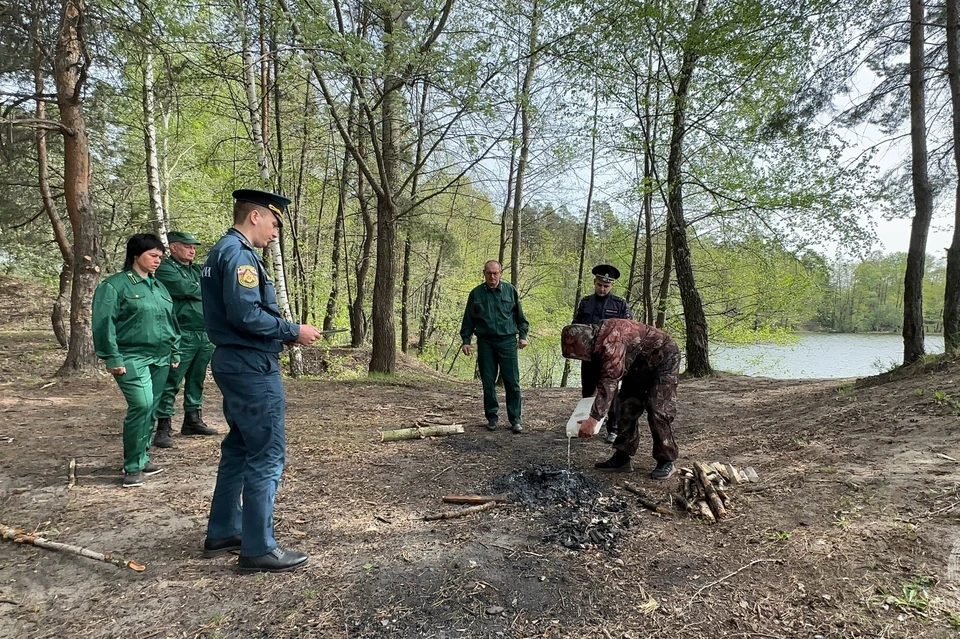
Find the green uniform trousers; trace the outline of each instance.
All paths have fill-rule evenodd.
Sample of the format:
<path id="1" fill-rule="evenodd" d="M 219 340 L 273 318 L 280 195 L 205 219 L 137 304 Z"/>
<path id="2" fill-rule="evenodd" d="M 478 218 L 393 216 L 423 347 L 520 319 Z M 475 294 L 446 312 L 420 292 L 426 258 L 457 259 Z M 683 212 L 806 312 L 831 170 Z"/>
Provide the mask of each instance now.
<path id="1" fill-rule="evenodd" d="M 487 421 L 497 421 L 499 409 L 495 386 L 499 370 L 504 385 L 508 418 L 511 425 L 521 423 L 521 395 L 517 339 L 516 335 L 495 338 L 477 337 L 478 366 L 483 388 L 484 410 Z"/>
<path id="2" fill-rule="evenodd" d="M 114 376 L 127 403 L 127 412 L 123 426 L 124 472 L 136 472 L 142 470 L 150 459 L 147 452 L 150 442 L 157 407 L 168 373 L 171 369 L 169 364 L 154 364 L 153 360 L 122 354 L 126 373 Z"/>
<path id="3" fill-rule="evenodd" d="M 171 418 L 175 413 L 175 399 L 183 382 L 184 385 L 183 408 L 185 412 L 201 410 L 203 403 L 203 391 L 207 368 L 210 362 L 214 348 L 205 331 L 182 331 L 180 345 L 180 367 L 170 370 L 156 413 L 157 418 Z"/>

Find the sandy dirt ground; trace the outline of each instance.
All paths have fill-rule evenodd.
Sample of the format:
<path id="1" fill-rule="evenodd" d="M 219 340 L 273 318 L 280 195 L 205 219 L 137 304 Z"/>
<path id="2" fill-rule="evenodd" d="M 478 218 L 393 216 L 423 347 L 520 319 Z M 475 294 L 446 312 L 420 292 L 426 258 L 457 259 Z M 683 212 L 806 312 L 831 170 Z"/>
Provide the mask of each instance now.
<path id="1" fill-rule="evenodd" d="M 572 441 L 569 465 L 563 427 L 579 396 L 577 389 L 526 389 L 523 435 L 484 429 L 479 385 L 445 378 L 405 358 L 395 379 L 335 381 L 321 377 L 287 381 L 288 460 L 276 506 L 276 531 L 281 544 L 311 553 L 308 567 L 286 574 L 240 575 L 232 555 L 206 561 L 200 554 L 219 452 L 219 438 L 176 438 L 176 448 L 156 451 L 154 460 L 167 469 L 138 490 L 120 488 L 122 397 L 109 376 L 61 381 L 52 376 L 63 357 L 45 323 L 49 299 L 23 282 L 0 278 L 0 524 L 143 563 L 144 572 L 8 541 L 0 541 L 0 637 L 78 637 L 150 639 L 168 637 L 492 638 L 955 637 L 960 633 L 960 383 L 960 363 L 941 362 L 899 374 L 861 380 L 787 381 L 725 375 L 681 382 L 676 427 L 682 462 L 718 461 L 756 468 L 760 482 L 730 488 L 730 517 L 714 526 L 676 510 L 663 515 L 644 509 L 622 485 L 627 480 L 664 503 L 677 484 L 648 479 L 653 462 L 642 449 L 632 475 L 603 475 L 592 467 L 611 452 L 600 440 Z M 512 501 L 464 518 L 425 522 L 423 516 L 454 508 L 441 502 L 443 495 L 507 491 Z M 413 426 L 423 421 L 465 424 L 465 434 L 381 444 L 380 430 Z M 312 350 L 308 359 L 314 371 L 362 364 L 363 354 Z M 216 386 L 209 380 L 205 420 L 225 432 Z M 75 484 L 68 487 L 70 460 L 76 463 Z"/>

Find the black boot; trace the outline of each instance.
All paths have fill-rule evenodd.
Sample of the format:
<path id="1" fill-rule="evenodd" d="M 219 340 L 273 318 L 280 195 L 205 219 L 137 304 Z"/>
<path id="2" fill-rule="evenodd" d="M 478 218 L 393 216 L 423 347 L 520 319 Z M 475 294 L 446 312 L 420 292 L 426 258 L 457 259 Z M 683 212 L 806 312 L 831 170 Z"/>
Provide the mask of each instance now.
<path id="1" fill-rule="evenodd" d="M 595 468 L 605 471 L 616 472 L 633 472 L 630 456 L 628 454 L 617 449 L 611 458 L 604 462 L 599 462 L 595 464 Z"/>
<path id="2" fill-rule="evenodd" d="M 217 435 L 218 431 L 206 425 L 203 421 L 199 410 L 193 411 L 185 411 L 184 418 L 181 430 L 181 435 L 199 435 L 208 436 Z"/>
<path id="3" fill-rule="evenodd" d="M 172 448 L 174 444 L 172 437 L 171 418 L 158 418 L 157 423 L 156 430 L 153 442 L 153 446 L 159 448 Z"/>

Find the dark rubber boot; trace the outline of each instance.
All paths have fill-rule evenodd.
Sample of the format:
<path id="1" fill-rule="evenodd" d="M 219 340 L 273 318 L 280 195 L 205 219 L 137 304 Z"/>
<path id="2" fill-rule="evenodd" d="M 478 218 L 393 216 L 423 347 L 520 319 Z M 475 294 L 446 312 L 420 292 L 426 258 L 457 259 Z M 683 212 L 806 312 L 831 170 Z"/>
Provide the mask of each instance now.
<path id="1" fill-rule="evenodd" d="M 186 411 L 184 415 L 184 419 L 181 430 L 181 435 L 195 435 L 208 436 L 217 435 L 218 431 L 206 425 L 203 421 L 200 410 L 194 411 Z"/>
<path id="2" fill-rule="evenodd" d="M 158 418 L 157 422 L 156 431 L 153 442 L 153 446 L 159 448 L 172 448 L 174 444 L 172 437 L 171 418 Z"/>

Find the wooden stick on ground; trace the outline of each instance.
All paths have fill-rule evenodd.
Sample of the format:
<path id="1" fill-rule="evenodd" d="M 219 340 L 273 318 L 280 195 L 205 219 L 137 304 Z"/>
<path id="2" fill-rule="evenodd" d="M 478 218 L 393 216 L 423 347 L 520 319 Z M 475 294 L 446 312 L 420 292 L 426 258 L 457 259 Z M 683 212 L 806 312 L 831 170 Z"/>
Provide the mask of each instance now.
<path id="1" fill-rule="evenodd" d="M 646 508 L 654 512 L 661 514 L 670 514 L 670 510 L 649 499 L 646 493 L 641 489 L 625 481 L 622 486 L 629 492 L 637 496 L 639 503 Z"/>
<path id="2" fill-rule="evenodd" d="M 507 496 L 502 494 L 497 495 L 449 495 L 443 496 L 442 500 L 444 503 L 467 504 L 483 504 L 490 501 L 499 502 L 507 502 Z"/>
<path id="3" fill-rule="evenodd" d="M 429 426 L 381 431 L 381 442 L 387 442 L 416 439 L 421 439 L 427 437 L 440 436 L 464 433 L 464 429 L 462 424 L 451 424 L 447 425 Z"/>
<path id="4" fill-rule="evenodd" d="M 476 513 L 482 512 L 496 506 L 497 501 L 489 501 L 482 504 L 466 507 L 458 510 L 448 511 L 427 515 L 423 517 L 423 521 L 432 521 L 457 518 Z"/>
<path id="5" fill-rule="evenodd" d="M 75 545 L 51 541 L 39 536 L 31 535 L 25 533 L 0 524 L 0 532 L 3 538 L 20 544 L 29 544 L 50 550 L 56 550 L 65 552 L 131 569 L 137 572 L 145 571 L 145 566 L 134 561 L 115 558 L 109 554 L 101 553 Z"/>

